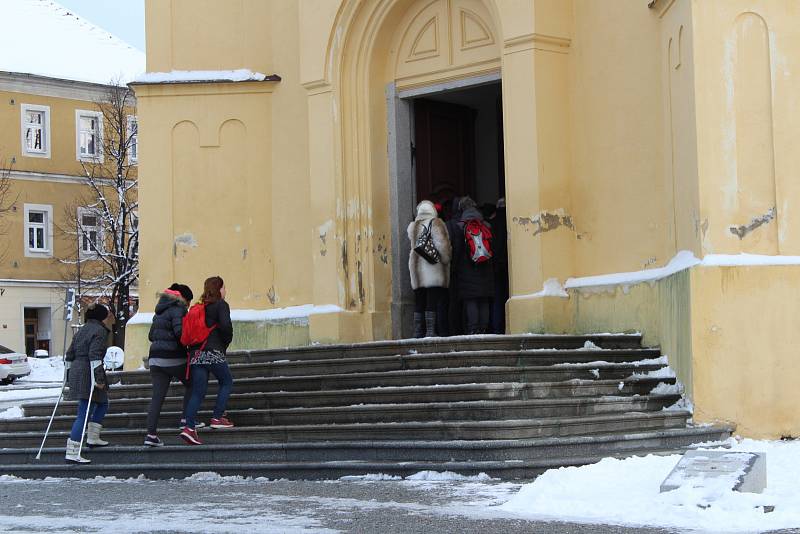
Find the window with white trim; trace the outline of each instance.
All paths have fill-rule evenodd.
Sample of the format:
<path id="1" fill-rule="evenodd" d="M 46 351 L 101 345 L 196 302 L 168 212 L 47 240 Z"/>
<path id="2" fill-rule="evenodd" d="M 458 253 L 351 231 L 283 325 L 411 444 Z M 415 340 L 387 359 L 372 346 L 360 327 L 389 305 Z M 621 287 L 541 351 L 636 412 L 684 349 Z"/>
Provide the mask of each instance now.
<path id="1" fill-rule="evenodd" d="M 128 159 L 130 164 L 138 164 L 138 118 L 135 116 L 128 116 L 127 121 L 128 151 Z"/>
<path id="2" fill-rule="evenodd" d="M 77 157 L 79 160 L 102 161 L 103 157 L 102 150 L 102 144 L 103 124 L 102 113 L 92 111 L 76 110 L 76 127 L 77 149 Z"/>
<path id="3" fill-rule="evenodd" d="M 24 223 L 25 255 L 28 257 L 52 257 L 53 224 L 52 205 L 24 204 Z"/>
<path id="4" fill-rule="evenodd" d="M 50 108 L 47 106 L 43 106 L 28 104 L 21 104 L 22 152 L 24 156 L 39 157 L 50 158 Z"/>
<path id="5" fill-rule="evenodd" d="M 95 209 L 78 207 L 79 234 L 78 239 L 79 239 L 81 256 L 96 256 L 98 252 L 102 250 L 102 229 L 100 219 L 100 213 Z"/>

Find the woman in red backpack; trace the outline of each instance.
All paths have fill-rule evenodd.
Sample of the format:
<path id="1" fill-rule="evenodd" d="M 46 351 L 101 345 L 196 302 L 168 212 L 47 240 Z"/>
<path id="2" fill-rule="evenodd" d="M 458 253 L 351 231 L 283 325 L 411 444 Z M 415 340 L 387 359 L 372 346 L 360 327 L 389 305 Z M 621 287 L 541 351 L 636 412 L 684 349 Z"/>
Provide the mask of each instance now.
<path id="1" fill-rule="evenodd" d="M 471 227 L 485 227 L 489 230 L 489 225 L 485 221 L 474 200 L 467 196 L 462 198 L 459 203 L 460 217 L 454 228 L 456 235 L 452 236 L 454 274 L 457 279 L 457 297 L 463 304 L 463 315 L 467 334 L 484 334 L 488 332 L 489 326 L 491 303 L 494 296 L 494 261 L 490 259 L 484 259 L 490 248 L 484 249 L 483 255 L 472 251 L 467 240 L 469 236 L 467 230 Z M 484 241 L 481 246 L 488 246 Z"/>
<path id="2" fill-rule="evenodd" d="M 210 373 L 217 378 L 219 385 L 215 406 L 209 426 L 213 428 L 230 428 L 235 425 L 225 416 L 225 408 L 232 389 L 233 381 L 226 357 L 226 351 L 232 340 L 233 332 L 229 306 L 225 299 L 226 292 L 223 279 L 217 275 L 204 280 L 204 289 L 199 305 L 204 306 L 206 326 L 212 329 L 208 337 L 202 345 L 189 347 L 190 359 L 190 379 L 192 391 L 186 410 L 186 425 L 179 436 L 189 444 L 197 445 L 202 444 L 196 433 L 196 415 L 205 397 Z"/>

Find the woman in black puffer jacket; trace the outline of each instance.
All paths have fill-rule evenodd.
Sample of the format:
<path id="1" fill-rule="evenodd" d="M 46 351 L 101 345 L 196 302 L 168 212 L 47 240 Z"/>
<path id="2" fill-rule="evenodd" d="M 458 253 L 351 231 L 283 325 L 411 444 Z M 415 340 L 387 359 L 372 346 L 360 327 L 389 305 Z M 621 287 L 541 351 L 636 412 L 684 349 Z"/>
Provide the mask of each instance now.
<path id="1" fill-rule="evenodd" d="M 150 347 L 149 356 L 149 367 L 153 386 L 152 395 L 147 418 L 147 434 L 143 443 L 147 446 L 155 447 L 163 445 L 157 434 L 158 421 L 163 403 L 172 379 L 176 378 L 182 382 L 185 388 L 182 413 L 184 413 L 191 393 L 187 376 L 187 352 L 180 342 L 183 318 L 186 314 L 193 295 L 188 285 L 174 283 L 159 296 L 149 334 Z"/>

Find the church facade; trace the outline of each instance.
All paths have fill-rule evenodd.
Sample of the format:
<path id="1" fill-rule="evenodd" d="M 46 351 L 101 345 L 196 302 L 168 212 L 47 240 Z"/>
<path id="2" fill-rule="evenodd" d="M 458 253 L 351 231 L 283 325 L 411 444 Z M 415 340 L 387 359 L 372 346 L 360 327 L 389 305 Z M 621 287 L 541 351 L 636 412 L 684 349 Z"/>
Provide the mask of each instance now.
<path id="1" fill-rule="evenodd" d="M 175 281 L 190 284 L 198 295 L 204 278 L 219 274 L 225 279 L 240 348 L 407 338 L 413 300 L 409 285 L 407 225 L 419 200 L 469 194 L 482 204 L 504 199 L 507 207 L 509 269 L 505 324 L 507 333 L 642 332 L 647 345 L 660 345 L 694 405 L 696 421 L 730 420 L 744 436 L 799 435 L 796 347 L 800 341 L 793 319 L 800 314 L 800 184 L 795 178 L 800 152 L 792 148 L 800 130 L 800 35 L 795 30 L 800 8 L 793 0 L 604 0 L 168 0 L 146 1 L 148 75 L 133 84 L 138 101 L 141 244 L 140 312 L 128 326 L 127 367 L 138 367 L 146 353 L 148 324 L 157 291 Z"/>

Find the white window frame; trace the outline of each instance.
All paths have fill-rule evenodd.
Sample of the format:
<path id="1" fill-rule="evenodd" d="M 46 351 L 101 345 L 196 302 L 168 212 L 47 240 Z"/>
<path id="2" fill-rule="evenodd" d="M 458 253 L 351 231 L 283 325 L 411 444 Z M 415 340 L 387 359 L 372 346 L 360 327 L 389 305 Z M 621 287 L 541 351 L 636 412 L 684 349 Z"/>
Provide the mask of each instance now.
<path id="1" fill-rule="evenodd" d="M 104 122 L 102 113 L 98 111 L 94 111 L 75 109 L 75 116 L 76 152 L 76 157 L 78 161 L 93 162 L 97 162 L 101 163 L 104 161 L 103 146 L 103 136 Z M 95 117 L 98 121 L 98 127 L 96 147 L 98 153 L 94 155 L 81 155 L 81 134 L 80 121 L 82 117 Z"/>
<path id="2" fill-rule="evenodd" d="M 83 215 L 89 214 L 95 216 L 97 219 L 98 224 L 93 227 L 86 227 L 96 229 L 97 233 L 97 248 L 101 253 L 103 250 L 104 240 L 103 227 L 100 219 L 101 217 L 101 213 L 98 209 L 83 207 L 78 207 L 77 212 L 79 231 L 78 235 L 80 255 L 81 258 L 95 258 L 99 256 L 98 251 L 84 249 L 83 220 Z"/>
<path id="3" fill-rule="evenodd" d="M 50 107 L 48 106 L 29 104 L 21 104 L 20 109 L 21 135 L 22 155 L 28 157 L 47 158 L 51 158 L 51 148 Z M 42 126 L 43 140 L 43 149 L 40 151 L 28 149 L 26 141 L 27 126 L 26 115 L 28 111 L 39 112 L 43 114 L 43 122 Z"/>
<path id="4" fill-rule="evenodd" d="M 23 244 L 26 257 L 37 258 L 48 258 L 53 257 L 53 209 L 52 205 L 36 204 L 26 204 L 24 206 L 24 223 Z M 29 216 L 30 212 L 41 212 L 45 214 L 44 219 L 44 227 L 45 249 L 31 249 L 28 242 L 29 230 L 32 226 L 29 220 Z"/>
<path id="5" fill-rule="evenodd" d="M 128 152 L 128 163 L 131 165 L 138 165 L 138 117 L 134 115 L 129 115 L 127 118 L 127 135 L 129 140 L 133 138 L 133 142 L 129 141 Z M 132 134 L 132 130 L 131 126 L 134 121 L 136 124 L 136 134 Z M 135 155 L 134 152 L 134 146 L 135 148 Z"/>

